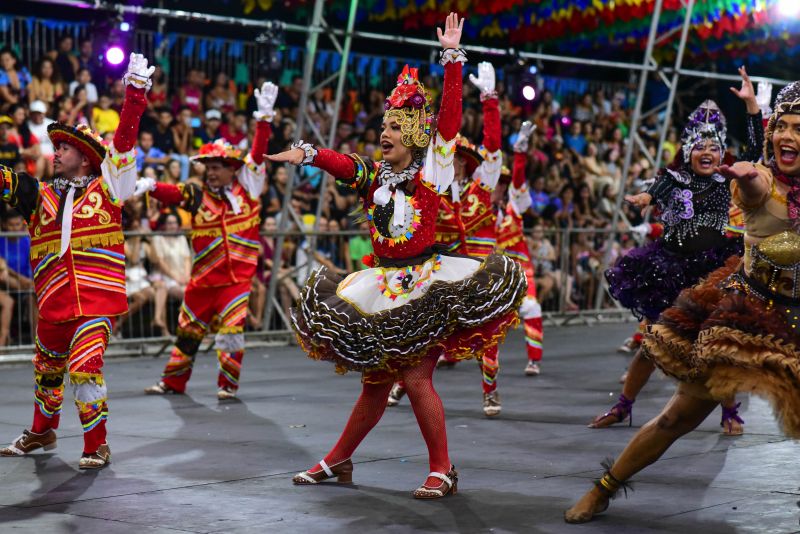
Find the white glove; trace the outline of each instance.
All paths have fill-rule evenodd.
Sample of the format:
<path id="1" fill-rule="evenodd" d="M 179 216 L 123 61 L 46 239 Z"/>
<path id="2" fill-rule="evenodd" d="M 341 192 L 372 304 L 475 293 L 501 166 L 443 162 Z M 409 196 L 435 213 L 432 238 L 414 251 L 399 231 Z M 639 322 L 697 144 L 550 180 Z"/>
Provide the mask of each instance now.
<path id="1" fill-rule="evenodd" d="M 136 181 L 134 196 L 139 197 L 145 193 L 155 191 L 156 187 L 156 182 L 153 178 L 145 177 L 146 178 L 141 178 Z"/>
<path id="2" fill-rule="evenodd" d="M 756 102 L 764 117 L 771 115 L 770 103 L 772 91 L 772 84 L 768 82 L 759 82 L 757 87 Z"/>
<path id="3" fill-rule="evenodd" d="M 257 111 L 254 111 L 253 116 L 259 121 L 271 121 L 274 117 L 274 104 L 275 104 L 278 92 L 278 86 L 270 82 L 265 82 L 260 89 L 256 88 L 254 94 L 257 106 Z"/>
<path id="4" fill-rule="evenodd" d="M 142 55 L 131 52 L 127 71 L 122 80 L 128 85 L 132 85 L 138 88 L 144 88 L 148 91 L 152 84 L 151 77 L 155 70 L 155 66 L 148 67 L 148 60 Z"/>
<path id="5" fill-rule="evenodd" d="M 494 67 L 488 62 L 480 62 L 478 65 L 478 78 L 471 74 L 469 76 L 469 81 L 480 90 L 482 96 L 494 95 L 496 82 Z"/>
<path id="6" fill-rule="evenodd" d="M 629 229 L 634 233 L 638 234 L 642 237 L 645 237 L 650 234 L 651 230 L 651 225 L 648 223 L 642 223 L 632 227 Z"/>
<path id="7" fill-rule="evenodd" d="M 527 152 L 529 145 L 529 140 L 531 135 L 536 128 L 536 127 L 531 121 L 524 121 L 521 126 L 516 140 L 513 147 L 513 152 Z"/>

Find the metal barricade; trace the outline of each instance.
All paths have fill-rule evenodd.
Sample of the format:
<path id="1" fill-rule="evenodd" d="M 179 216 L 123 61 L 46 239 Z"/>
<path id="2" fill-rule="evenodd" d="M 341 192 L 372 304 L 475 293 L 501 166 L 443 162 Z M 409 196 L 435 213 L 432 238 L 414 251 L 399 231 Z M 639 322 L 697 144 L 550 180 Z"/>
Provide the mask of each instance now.
<path id="1" fill-rule="evenodd" d="M 257 273 L 253 280 L 246 330 L 247 347 L 290 344 L 293 339 L 289 318 L 290 308 L 312 270 L 324 266 L 343 275 L 365 267 L 361 261 L 363 254 L 370 251 L 369 234 L 358 230 L 305 232 L 295 230 L 285 233 L 285 248 L 281 265 L 268 267 L 272 257 L 268 248 L 273 245 L 278 233 L 262 233 L 262 253 Z M 586 323 L 630 318 L 630 314 L 607 296 L 603 276 L 606 237 L 610 229 L 546 229 L 541 237 L 528 228 L 526 235 L 534 264 L 546 324 L 563 324 L 578 321 Z M 188 235 L 154 232 L 126 232 L 126 273 L 130 312 L 116 321 L 109 352 L 114 355 L 157 355 L 169 350 L 177 327 L 185 280 L 177 280 L 160 269 L 159 250 L 190 250 Z M 27 233 L 0 231 L 0 361 L 29 360 L 34 348 L 37 310 L 29 259 L 30 241 Z M 278 276 L 278 289 L 273 304 L 275 311 L 270 325 L 265 323 L 266 291 L 271 276 Z M 599 307 L 595 307 L 598 292 L 603 293 Z M 547 246 L 537 247 L 530 246 L 545 241 Z M 545 255 L 542 251 L 549 248 L 553 255 Z M 213 337 L 208 338 L 207 347 L 213 343 Z"/>

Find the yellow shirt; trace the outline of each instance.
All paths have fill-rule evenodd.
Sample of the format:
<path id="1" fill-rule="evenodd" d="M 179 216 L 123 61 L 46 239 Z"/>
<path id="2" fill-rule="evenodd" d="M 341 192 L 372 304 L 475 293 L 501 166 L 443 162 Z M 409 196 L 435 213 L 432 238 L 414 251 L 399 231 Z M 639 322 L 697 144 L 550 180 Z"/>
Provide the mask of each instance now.
<path id="1" fill-rule="evenodd" d="M 104 110 L 98 107 L 95 107 L 92 112 L 92 118 L 95 130 L 102 135 L 109 132 L 114 132 L 119 125 L 120 119 L 118 112 L 113 109 Z"/>

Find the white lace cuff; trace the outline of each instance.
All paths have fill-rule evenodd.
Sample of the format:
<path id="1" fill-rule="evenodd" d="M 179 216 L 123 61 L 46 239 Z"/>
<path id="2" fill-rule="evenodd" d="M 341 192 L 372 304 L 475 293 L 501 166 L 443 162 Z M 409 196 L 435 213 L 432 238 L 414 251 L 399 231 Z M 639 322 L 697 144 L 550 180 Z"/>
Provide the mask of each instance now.
<path id="1" fill-rule="evenodd" d="M 458 62 L 463 64 L 467 62 L 467 57 L 466 52 L 462 49 L 447 48 L 440 52 L 440 64 L 444 66 L 449 63 L 453 63 Z"/>
<path id="2" fill-rule="evenodd" d="M 310 143 L 304 142 L 303 140 L 299 140 L 291 145 L 292 148 L 298 148 L 304 151 L 305 155 L 304 159 L 300 163 L 301 166 L 309 165 L 313 164 L 318 152 L 316 148 Z"/>

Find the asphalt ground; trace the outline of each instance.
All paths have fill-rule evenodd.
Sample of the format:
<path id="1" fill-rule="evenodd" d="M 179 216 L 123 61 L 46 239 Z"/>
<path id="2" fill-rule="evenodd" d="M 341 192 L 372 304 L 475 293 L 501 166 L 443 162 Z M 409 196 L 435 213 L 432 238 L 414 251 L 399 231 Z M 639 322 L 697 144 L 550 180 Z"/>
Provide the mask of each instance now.
<path id="1" fill-rule="evenodd" d="M 109 440 L 113 464 L 99 472 L 79 472 L 76 465 L 82 449 L 81 431 L 68 388 L 56 450 L 20 458 L 0 458 L 0 532 L 70 533 L 431 532 L 552 532 L 677 533 L 800 532 L 799 445 L 781 436 L 767 404 L 759 398 L 741 398 L 746 435 L 734 438 L 720 435 L 718 409 L 700 428 L 675 444 L 660 461 L 635 477 L 633 494 L 613 501 L 609 510 L 590 525 L 565 525 L 561 515 L 601 473 L 600 461 L 618 454 L 639 426 L 658 413 L 675 388 L 669 380 L 654 376 L 635 404 L 633 427 L 619 426 L 602 430 L 587 429 L 586 423 L 612 405 L 619 391 L 618 379 L 629 359 L 614 350 L 635 327 L 635 323 L 547 329 L 541 377 L 524 377 L 525 352 L 521 331 L 512 332 L 501 351 L 500 389 L 504 413 L 491 420 L 482 414 L 480 376 L 476 362 L 463 362 L 453 369 L 437 371 L 435 381 L 446 408 L 451 458 L 460 473 L 459 494 L 435 501 L 417 501 L 410 494 L 428 472 L 426 451 L 408 402 L 390 409 L 354 455 L 354 485 L 292 486 L 290 476 L 315 464 L 337 439 L 360 388 L 358 375 L 336 376 L 331 365 L 309 360 L 295 347 L 252 350 L 246 354 L 239 401 L 220 403 L 215 396 L 216 362 L 212 353 L 200 356 L 186 396 L 147 397 L 141 391 L 157 379 L 167 357 L 108 361 L 105 369 L 110 392 Z M 32 368 L 23 364 L 0 366 L 0 441 L 9 442 L 30 424 L 32 412 Z"/>

